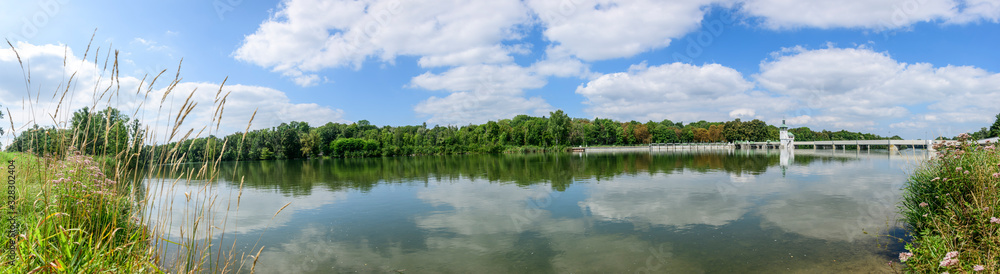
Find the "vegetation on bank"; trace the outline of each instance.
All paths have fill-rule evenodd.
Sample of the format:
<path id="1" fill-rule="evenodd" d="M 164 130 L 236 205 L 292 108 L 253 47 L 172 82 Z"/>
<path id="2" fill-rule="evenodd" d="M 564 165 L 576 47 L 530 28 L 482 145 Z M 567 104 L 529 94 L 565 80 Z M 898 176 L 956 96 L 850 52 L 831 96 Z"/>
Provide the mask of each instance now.
<path id="1" fill-rule="evenodd" d="M 911 231 L 913 239 L 906 247 L 907 251 L 899 254 L 899 260 L 906 264 L 907 270 L 918 273 L 940 273 L 944 272 L 959 273 L 985 271 L 991 273 L 1000 271 L 1000 187 L 1000 153 L 995 144 L 983 146 L 973 143 L 969 134 L 961 134 L 957 142 L 936 145 L 937 155 L 912 174 L 905 186 L 902 207 L 902 214 Z"/>
<path id="2" fill-rule="evenodd" d="M 162 146 L 146 131 L 150 128 L 124 114 L 140 115 L 141 107 L 124 112 L 108 105 L 119 95 L 130 91 L 120 90 L 117 51 L 98 51 L 92 60 L 76 64 L 63 62 L 64 70 L 72 70 L 66 66 L 94 67 L 100 74 L 93 87 L 80 88 L 94 91 L 92 105 L 79 109 L 61 101 L 56 109 L 45 109 L 50 118 L 62 117 L 56 114 L 76 110 L 70 119 L 53 122 L 61 127 L 42 127 L 35 125 L 27 129 L 1 133 L 14 135 L 13 141 L 0 156 L 8 171 L 8 190 L 15 189 L 14 200 L 5 200 L 0 226 L 6 236 L 0 242 L 0 273 L 175 273 L 230 272 L 248 269 L 252 272 L 261 249 L 230 251 L 216 241 L 235 230 L 234 225 L 218 224 L 216 213 L 205 210 L 220 196 L 210 186 L 218 175 L 213 166 L 203 163 L 197 171 L 172 177 L 171 184 L 201 184 L 199 191 L 177 193 L 172 185 L 157 181 L 157 175 L 175 171 L 175 167 L 166 164 L 187 160 L 186 156 L 177 152 L 177 146 Z M 165 98 L 174 91 L 180 81 L 179 66 L 175 78 L 164 86 L 157 83 L 166 70 L 144 77 L 137 89 L 147 97 L 154 89 L 163 93 Z M 26 92 L 37 98 L 44 92 L 32 79 L 16 47 L 7 41 L 22 68 Z M 178 113 L 160 113 L 162 106 L 153 116 L 172 115 L 174 130 L 181 128 L 189 111 L 195 106 L 189 95 Z M 60 83 L 53 96 L 64 98 L 79 91 L 73 76 Z M 210 106 L 218 111 L 211 119 L 213 125 L 220 119 L 227 95 L 217 93 L 216 101 Z M 199 135 L 168 134 L 168 143 L 180 144 Z M 183 220 L 154 218 L 182 211 Z M 160 204 L 164 197 L 185 197 L 176 203 Z M 237 200 L 227 206 L 238 212 L 240 192 L 236 192 Z M 27 100 L 25 108 L 33 108 L 34 100 Z M 91 53 L 89 43 L 83 57 Z M 10 202 L 15 210 L 7 208 Z M 195 235 L 208 235 L 202 239 Z"/>
<path id="3" fill-rule="evenodd" d="M 6 211 L 0 229 L 6 232 L 14 226 L 18 233 L 14 254 L 7 252 L 12 238 L 4 237 L 0 243 L 5 249 L 0 258 L 1 273 L 142 273 L 157 269 L 149 249 L 149 234 L 145 226 L 139 223 L 139 212 L 137 206 L 128 198 L 132 185 L 120 183 L 99 167 L 99 161 L 89 156 L 75 154 L 63 159 L 41 158 L 25 153 L 0 152 L 0 159 L 16 179 L 16 212 Z"/>
<path id="4" fill-rule="evenodd" d="M 7 149 L 11 151 L 46 151 L 61 154 L 60 147 L 74 139 L 97 140 L 80 146 L 85 153 L 123 157 L 122 151 L 140 151 L 140 160 L 146 162 L 172 152 L 185 161 L 194 162 L 215 160 L 220 157 L 222 161 L 288 159 L 323 157 L 367 157 L 409 155 L 437 155 L 479 153 L 505 153 L 563 151 L 568 147 L 583 146 L 624 146 L 657 143 L 765 141 L 778 139 L 778 128 L 759 120 L 745 121 L 710 122 L 702 121 L 687 124 L 666 120 L 641 123 L 636 121 L 623 122 L 599 118 L 592 119 L 570 118 L 560 110 L 554 111 L 547 117 L 518 116 L 478 125 L 457 126 L 375 126 L 364 120 L 349 124 L 331 122 L 317 127 L 295 121 L 274 127 L 231 134 L 221 138 L 214 136 L 189 139 L 157 146 L 136 147 L 135 139 L 145 135 L 142 125 L 112 108 L 99 111 L 83 108 L 74 113 L 70 129 L 35 127 L 21 134 Z M 879 135 L 845 131 L 814 131 L 806 127 L 790 129 L 799 141 L 826 140 L 888 139 Z"/>

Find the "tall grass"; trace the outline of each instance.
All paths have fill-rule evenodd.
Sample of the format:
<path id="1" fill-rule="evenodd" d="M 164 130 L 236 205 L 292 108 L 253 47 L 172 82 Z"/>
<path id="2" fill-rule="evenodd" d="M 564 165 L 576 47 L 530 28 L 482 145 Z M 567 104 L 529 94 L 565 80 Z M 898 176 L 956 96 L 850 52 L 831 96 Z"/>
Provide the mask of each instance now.
<path id="1" fill-rule="evenodd" d="M 914 236 L 913 241 L 907 245 L 908 251 L 900 254 L 900 258 L 907 266 L 907 270 L 918 273 L 938 273 L 945 272 L 958 273 L 984 271 L 991 273 L 1000 271 L 1000 178 L 1000 152 L 994 145 L 980 146 L 968 141 L 968 134 L 960 135 L 959 141 L 936 145 L 937 157 L 913 173 L 905 186 L 902 207 L 902 213 Z"/>
<path id="2" fill-rule="evenodd" d="M 242 185 L 237 193 L 219 194 L 211 187 L 217 178 L 217 166 L 222 154 L 208 155 L 195 169 L 179 170 L 184 155 L 177 152 L 184 140 L 214 133 L 218 130 L 228 93 L 223 93 L 224 79 L 216 94 L 211 123 L 197 130 L 185 130 L 185 120 L 198 104 L 190 99 L 195 91 L 175 91 L 180 81 L 180 64 L 173 79 L 162 88 L 156 88 L 167 70 L 143 77 L 138 90 L 123 90 L 120 85 L 117 51 L 106 50 L 103 57 L 98 46 L 92 64 L 88 59 L 93 37 L 83 56 L 84 64 L 100 68 L 101 73 L 93 89 L 76 87 L 76 71 L 51 91 L 53 98 L 60 97 L 57 108 L 44 110 L 56 126 L 50 131 L 29 136 L 44 136 L 45 140 L 27 140 L 30 144 L 46 143 L 27 153 L 0 152 L 5 165 L 12 159 L 16 164 L 17 212 L 3 211 L 1 229 L 6 232 L 12 224 L 6 220 L 13 215 L 18 225 L 18 237 L 2 239 L 0 246 L 7 246 L 13 240 L 17 251 L 0 253 L 0 273 L 55 273 L 234 272 L 253 271 L 256 259 L 263 247 L 253 247 L 251 252 L 239 253 L 220 244 L 238 224 L 228 223 L 228 214 L 238 212 Z M 157 132 L 150 126 L 128 130 L 126 137 L 110 135 L 117 123 L 87 123 L 83 126 L 71 127 L 69 120 L 56 120 L 60 112 L 68 113 L 81 107 L 64 100 L 78 92 L 91 92 L 94 100 L 87 108 L 95 110 L 121 106 L 112 104 L 120 93 L 132 93 L 142 99 L 138 105 L 122 111 L 134 117 L 154 116 L 168 119 L 167 132 Z M 32 81 L 30 73 L 15 46 L 7 40 L 20 65 L 27 94 L 31 97 L 47 96 Z M 173 92 L 191 92 L 175 112 L 165 102 Z M 79 112 L 84 121 L 112 121 L 112 113 Z M 184 192 L 184 201 L 177 205 L 168 197 L 179 197 L 178 184 L 196 186 L 197 191 Z M 160 102 L 156 113 L 144 113 L 146 101 Z M 175 207 L 184 211 L 181 220 L 172 219 Z M 175 144 L 167 150 L 157 151 L 152 148 L 162 144 Z M 154 90 L 163 92 L 162 98 L 148 98 Z M 36 123 L 35 117 L 20 117 L 29 120 L 22 128 Z M 34 109 L 34 100 L 28 98 L 25 108 Z M 161 179 L 169 174 L 184 174 L 175 178 Z M 224 151 L 238 144 L 223 144 Z M 223 195 L 235 196 L 229 204 Z M 212 210 L 224 206 L 224 213 Z M 12 129 L 16 127 L 11 116 Z M 67 66 L 64 56 L 64 72 Z"/>

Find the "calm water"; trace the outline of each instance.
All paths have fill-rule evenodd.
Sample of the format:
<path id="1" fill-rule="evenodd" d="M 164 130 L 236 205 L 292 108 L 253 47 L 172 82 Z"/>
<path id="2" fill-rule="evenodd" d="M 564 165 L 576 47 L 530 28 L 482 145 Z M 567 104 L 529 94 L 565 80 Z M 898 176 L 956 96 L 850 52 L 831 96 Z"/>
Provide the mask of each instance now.
<path id="1" fill-rule="evenodd" d="M 876 152 L 796 150 L 793 154 L 742 150 L 701 153 L 661 153 L 444 156 L 223 163 L 218 182 L 177 183 L 174 193 L 156 199 L 174 206 L 153 218 L 172 218 L 170 230 L 175 238 L 192 212 L 207 210 L 220 214 L 210 223 L 237 229 L 219 241 L 247 253 L 254 246 L 264 246 L 256 269 L 260 273 L 400 272 L 409 273 L 599 273 L 652 272 L 700 273 L 769 272 L 883 272 L 902 246 L 898 243 L 875 235 L 904 235 L 896 222 L 896 207 L 907 172 L 926 156 L 924 151 L 902 151 L 902 155 Z M 183 192 L 196 193 L 205 186 L 220 193 L 212 208 L 197 208 L 197 194 L 188 205 Z M 228 204 L 234 204 L 241 179 L 244 185 L 238 212 L 223 216 Z M 205 238 L 213 227 L 192 234 Z M 289 202 L 289 206 L 275 217 L 274 212 Z"/>

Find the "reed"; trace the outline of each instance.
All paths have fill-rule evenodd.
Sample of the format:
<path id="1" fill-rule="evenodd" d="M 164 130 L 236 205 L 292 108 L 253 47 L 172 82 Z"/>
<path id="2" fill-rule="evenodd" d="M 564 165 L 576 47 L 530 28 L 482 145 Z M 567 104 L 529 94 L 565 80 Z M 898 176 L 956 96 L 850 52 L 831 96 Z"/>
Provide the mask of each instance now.
<path id="1" fill-rule="evenodd" d="M 0 253 L 0 273 L 136 273 L 253 272 L 262 247 L 257 246 L 242 252 L 220 243 L 227 238 L 231 240 L 238 224 L 229 222 L 229 214 L 238 214 L 243 183 L 236 193 L 219 193 L 214 186 L 218 181 L 218 164 L 226 149 L 242 144 L 224 144 L 218 154 L 206 154 L 200 163 L 181 168 L 184 157 L 177 149 L 185 140 L 218 133 L 228 94 L 223 92 L 225 79 L 214 96 L 212 122 L 198 130 L 186 129 L 185 121 L 199 104 L 191 99 L 197 90 L 191 90 L 179 109 L 172 112 L 167 100 L 181 81 L 179 64 L 174 79 L 161 88 L 156 85 L 167 70 L 160 71 L 156 76 L 144 75 L 135 92 L 122 90 L 118 64 L 118 52 L 108 48 L 98 78 L 93 88 L 78 88 L 77 70 L 57 86 L 51 98 L 59 97 L 57 107 L 45 110 L 55 127 L 28 127 L 38 121 L 34 116 L 18 130 L 10 118 L 15 141 L 0 156 L 5 164 L 14 160 L 16 183 L 16 212 L 4 210 L 0 227 L 5 232 L 17 223 L 18 235 L 13 238 L 4 237 L 0 244 L 5 247 L 12 243 L 17 249 Z M 33 109 L 43 91 L 34 83 L 25 61 L 12 42 L 7 41 L 21 68 L 27 95 L 25 108 Z M 94 100 L 68 118 L 58 115 L 80 108 L 69 99 L 78 92 L 91 92 Z M 138 117 L 167 118 L 166 132 L 156 132 L 155 127 L 140 124 Z M 155 113 L 146 113 L 144 105 L 154 91 L 163 93 Z M 119 112 L 118 98 L 122 96 L 141 98 L 137 106 Z M 95 50 L 93 62 L 87 60 L 93 40 L 93 35 L 83 56 L 83 65 L 100 66 L 100 47 Z M 187 189 L 179 203 L 172 198 L 181 197 L 181 189 Z M 162 145 L 173 145 L 163 150 L 154 149 Z M 64 55 L 63 68 L 69 66 Z M 131 113 L 132 121 L 125 113 Z"/>

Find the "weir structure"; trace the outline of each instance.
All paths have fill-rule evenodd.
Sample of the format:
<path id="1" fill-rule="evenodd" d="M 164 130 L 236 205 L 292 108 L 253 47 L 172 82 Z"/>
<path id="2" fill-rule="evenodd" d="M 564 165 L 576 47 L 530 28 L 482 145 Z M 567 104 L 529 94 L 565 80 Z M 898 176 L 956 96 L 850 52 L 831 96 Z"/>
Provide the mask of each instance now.
<path id="1" fill-rule="evenodd" d="M 686 151 L 709 150 L 756 149 L 775 149 L 790 150 L 800 147 L 806 148 L 810 147 L 814 150 L 821 149 L 842 150 L 852 147 L 858 151 L 864 149 L 870 151 L 872 146 L 880 146 L 885 147 L 892 151 L 897 151 L 901 148 L 908 148 L 912 149 L 921 148 L 934 152 L 934 145 L 939 143 L 956 142 L 945 140 L 841 140 L 819 141 L 796 141 L 793 133 L 789 132 L 784 119 L 779 129 L 779 141 L 753 142 L 734 142 L 726 143 L 722 142 L 716 143 L 652 143 L 645 146 L 617 147 L 580 147 L 572 148 L 572 152 L 586 152 L 639 151 L 669 151 L 673 150 Z M 999 138 L 995 137 L 976 141 L 978 145 L 996 144 Z"/>

